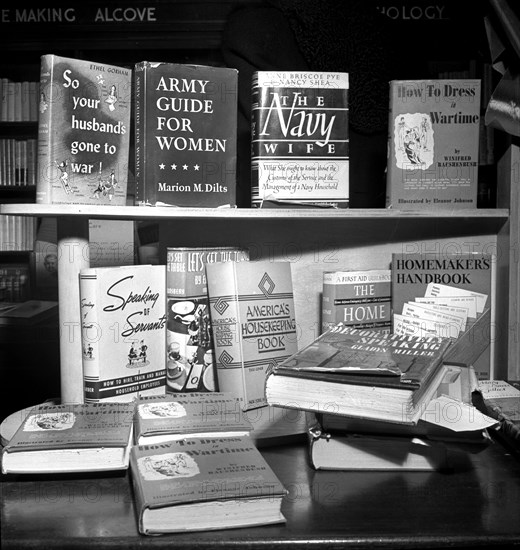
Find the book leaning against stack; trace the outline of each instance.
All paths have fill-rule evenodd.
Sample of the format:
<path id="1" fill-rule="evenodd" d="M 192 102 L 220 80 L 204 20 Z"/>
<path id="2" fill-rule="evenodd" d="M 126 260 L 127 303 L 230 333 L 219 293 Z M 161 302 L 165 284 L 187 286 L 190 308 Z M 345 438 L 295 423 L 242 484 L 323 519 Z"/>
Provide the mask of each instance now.
<path id="1" fill-rule="evenodd" d="M 464 365 L 450 364 L 445 357 L 451 345 L 450 338 L 424 337 L 383 333 L 379 331 L 356 329 L 339 323 L 325 332 L 309 345 L 268 371 L 266 382 L 266 396 L 269 404 L 282 407 L 303 409 L 314 413 L 316 421 L 308 430 L 310 461 L 314 469 L 365 469 L 435 470 L 449 467 L 447 443 L 488 442 L 482 431 L 497 422 L 481 414 L 471 406 L 471 392 L 476 380 L 474 373 Z M 455 407 L 461 418 L 455 423 L 443 414 Z"/>

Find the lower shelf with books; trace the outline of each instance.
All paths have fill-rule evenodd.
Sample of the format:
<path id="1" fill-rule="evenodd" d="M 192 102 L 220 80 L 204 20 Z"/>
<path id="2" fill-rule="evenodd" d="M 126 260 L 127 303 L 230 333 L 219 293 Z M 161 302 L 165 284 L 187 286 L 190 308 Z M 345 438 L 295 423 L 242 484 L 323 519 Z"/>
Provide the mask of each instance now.
<path id="1" fill-rule="evenodd" d="M 261 449 L 262 455 L 288 491 L 281 508 L 287 523 L 258 527 L 147 537 L 138 534 L 135 499 L 128 472 L 66 476 L 2 476 L 1 499 L 2 549 L 46 547 L 65 549 L 90 546 L 99 549 L 136 548 L 146 544 L 147 548 L 260 548 L 308 548 L 308 544 L 330 548 L 411 548 L 497 546 L 504 548 L 519 543 L 520 525 L 518 521 L 518 496 L 520 492 L 520 463 L 498 444 L 490 444 L 481 453 L 466 454 L 467 462 L 448 474 L 437 472 L 358 472 L 316 471 L 309 466 L 307 445 L 300 444 Z"/>

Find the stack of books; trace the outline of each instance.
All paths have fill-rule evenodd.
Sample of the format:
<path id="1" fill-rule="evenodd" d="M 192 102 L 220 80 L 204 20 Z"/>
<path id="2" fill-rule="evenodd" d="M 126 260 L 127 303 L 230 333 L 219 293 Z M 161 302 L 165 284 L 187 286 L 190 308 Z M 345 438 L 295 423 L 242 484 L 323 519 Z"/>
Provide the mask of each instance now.
<path id="1" fill-rule="evenodd" d="M 311 466 L 317 469 L 374 469 L 435 470 L 448 468 L 450 464 L 447 442 L 487 442 L 483 429 L 493 424 L 493 420 L 479 417 L 478 422 L 470 423 L 469 412 L 474 415 L 475 411 L 471 405 L 471 392 L 474 376 L 465 365 L 450 365 L 445 359 L 451 344 L 450 338 L 424 337 L 382 333 L 378 331 L 354 329 L 341 323 L 329 329 L 308 346 L 269 370 L 266 380 L 266 397 L 270 405 L 307 410 L 315 414 L 315 422 L 308 431 Z M 448 418 L 441 418 L 448 407 L 456 407 L 463 417 L 468 411 L 468 422 L 450 426 Z"/>

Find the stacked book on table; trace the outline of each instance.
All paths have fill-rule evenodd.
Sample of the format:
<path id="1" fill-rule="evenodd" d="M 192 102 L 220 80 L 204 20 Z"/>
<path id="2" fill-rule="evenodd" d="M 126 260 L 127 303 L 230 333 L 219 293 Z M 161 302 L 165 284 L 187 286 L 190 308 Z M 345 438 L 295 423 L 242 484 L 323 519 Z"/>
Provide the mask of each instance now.
<path id="1" fill-rule="evenodd" d="M 313 411 L 316 421 L 308 431 L 311 465 L 317 469 L 404 469 L 435 470 L 449 467 L 449 442 L 486 442 L 484 430 L 496 422 L 480 413 L 471 405 L 471 394 L 476 382 L 471 369 L 465 365 L 448 362 L 447 357 L 453 341 L 449 338 L 391 334 L 348 327 L 340 323 L 326 331 L 312 343 L 281 363 L 271 368 L 266 379 L 266 395 L 269 405 Z"/>
<path id="2" fill-rule="evenodd" d="M 286 522 L 280 508 L 287 491 L 257 448 L 251 434 L 253 427 L 242 410 L 238 397 L 223 392 L 146 396 L 130 402 L 111 402 L 76 404 L 43 404 L 26 413 L 19 427 L 2 451 L 2 474 L 80 474 L 105 471 L 130 471 L 134 494 L 139 532 L 145 535 L 255 526 Z"/>

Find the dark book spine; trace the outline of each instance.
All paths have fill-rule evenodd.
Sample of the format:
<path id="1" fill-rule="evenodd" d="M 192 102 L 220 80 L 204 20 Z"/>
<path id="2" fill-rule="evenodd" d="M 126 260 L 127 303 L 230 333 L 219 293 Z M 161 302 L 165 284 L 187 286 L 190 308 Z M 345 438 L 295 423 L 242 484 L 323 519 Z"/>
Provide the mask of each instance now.
<path id="1" fill-rule="evenodd" d="M 147 68 L 147 62 L 142 62 L 135 65 L 135 83 L 134 92 L 135 96 L 134 100 L 135 112 L 135 198 L 137 204 L 155 204 L 157 197 L 151 197 L 151 192 L 154 186 L 146 186 L 146 174 L 145 151 L 144 147 L 146 127 L 146 90 Z"/>

